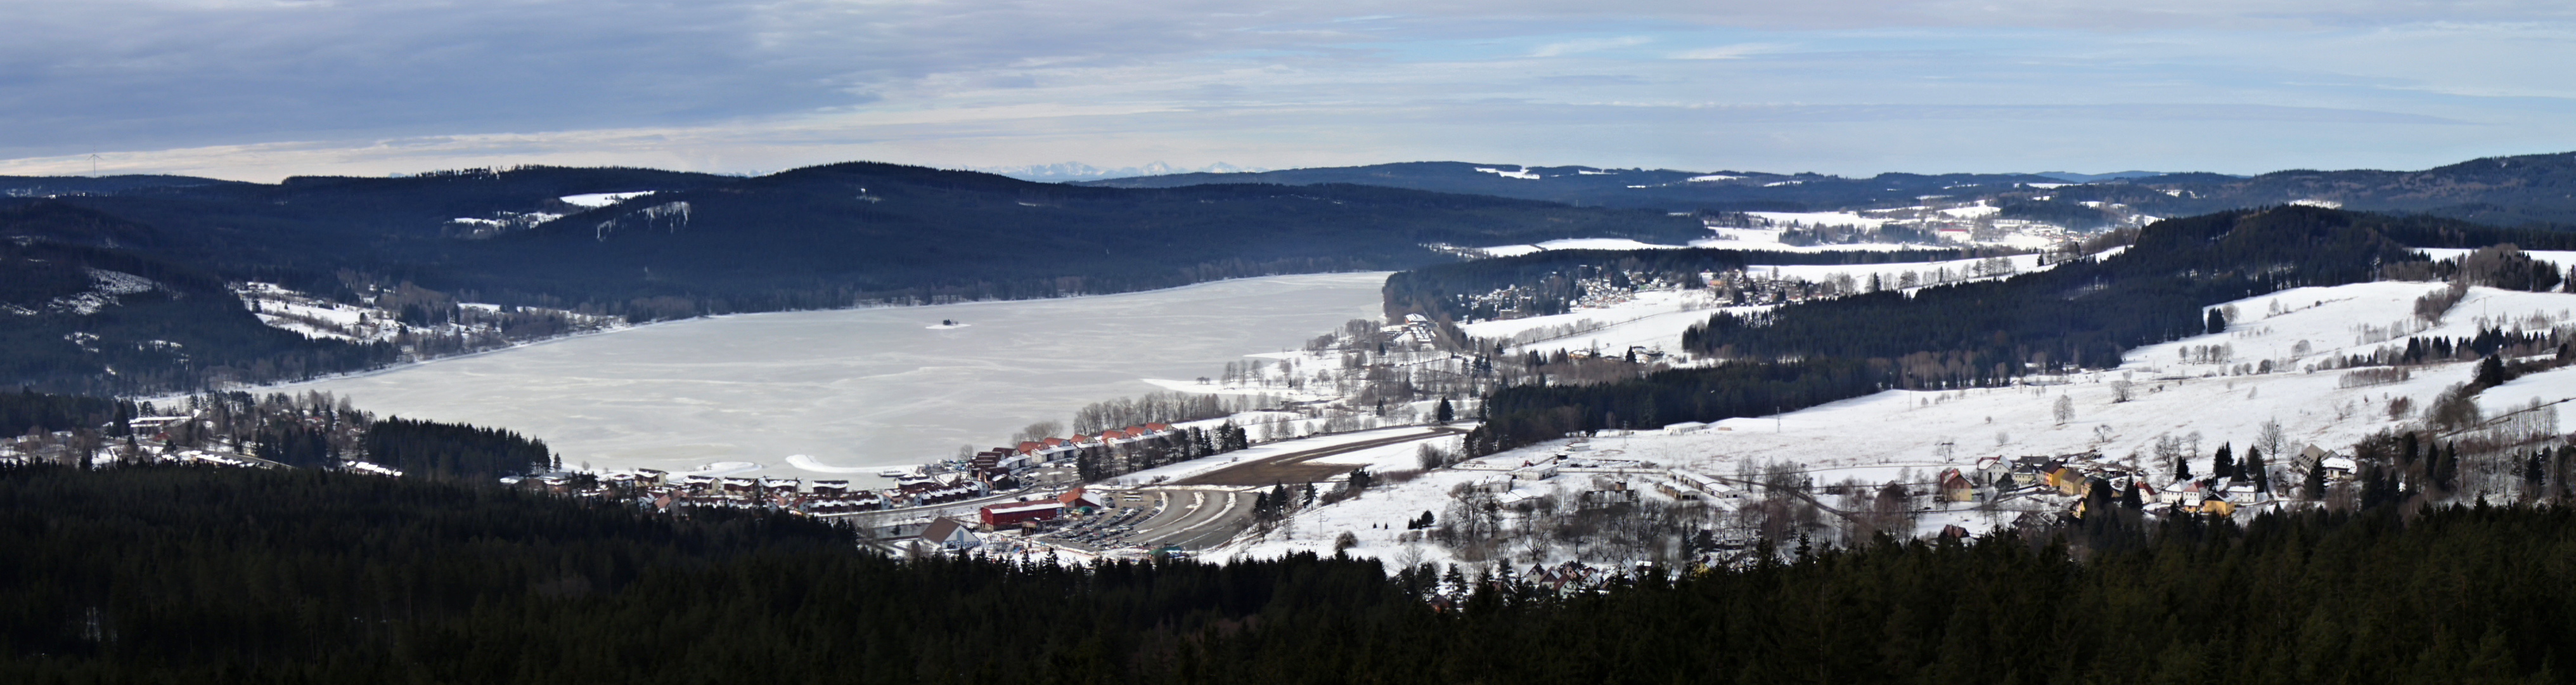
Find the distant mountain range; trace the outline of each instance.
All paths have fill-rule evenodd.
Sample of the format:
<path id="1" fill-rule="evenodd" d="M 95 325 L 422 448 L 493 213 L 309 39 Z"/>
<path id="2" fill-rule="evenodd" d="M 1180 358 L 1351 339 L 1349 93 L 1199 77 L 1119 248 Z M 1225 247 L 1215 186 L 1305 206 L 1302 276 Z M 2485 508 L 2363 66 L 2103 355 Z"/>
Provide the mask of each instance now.
<path id="1" fill-rule="evenodd" d="M 1003 167 L 970 167 L 966 170 L 1002 175 L 1023 180 L 1047 182 L 1065 182 L 1190 173 L 1224 174 L 1267 171 L 1267 169 L 1239 167 L 1221 162 L 1193 169 L 1174 167 L 1160 161 L 1136 167 L 1104 168 L 1076 162 Z"/>
<path id="2" fill-rule="evenodd" d="M 1685 211 L 1812 211 L 1900 207 L 1917 204 L 1928 197 L 1954 202 L 1983 199 L 2066 204 L 2113 203 L 2153 216 L 2184 216 L 2236 208 L 2297 203 L 2444 216 L 2500 225 L 2576 224 L 2576 152 L 2479 159 L 2420 171 L 2281 171 L 2247 177 L 2212 173 L 2121 172 L 2106 174 L 1922 174 L 1888 173 L 1864 178 L 1750 171 L 1698 171 L 1596 168 L 1581 166 L 1538 167 L 1457 162 L 1420 162 L 1223 174 L 1188 173 L 1088 181 L 1084 185 L 1139 188 L 1229 183 L 1321 184 L 1344 183 L 1534 199 L 1579 205 Z"/>

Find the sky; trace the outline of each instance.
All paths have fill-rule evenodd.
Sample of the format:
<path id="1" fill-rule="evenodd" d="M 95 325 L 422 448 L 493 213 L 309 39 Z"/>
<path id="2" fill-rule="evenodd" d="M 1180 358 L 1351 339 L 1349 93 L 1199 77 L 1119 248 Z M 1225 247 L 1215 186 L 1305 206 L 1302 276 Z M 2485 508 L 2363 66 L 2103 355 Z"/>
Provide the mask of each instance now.
<path id="1" fill-rule="evenodd" d="M 372 175 L 525 164 L 618 165 L 750 174 L 857 159 L 983 170 L 1045 165 L 1292 168 L 1414 161 L 1829 173 L 2181 170 L 2248 173 L 2297 168 L 2419 169 L 2484 156 L 2576 150 L 2576 4 L 2557 2 L 2194 0 L 1800 0 L 1374 2 L 1185 0 L 0 0 L 0 171 L 3 175 L 174 173 L 268 182 L 290 175 Z"/>

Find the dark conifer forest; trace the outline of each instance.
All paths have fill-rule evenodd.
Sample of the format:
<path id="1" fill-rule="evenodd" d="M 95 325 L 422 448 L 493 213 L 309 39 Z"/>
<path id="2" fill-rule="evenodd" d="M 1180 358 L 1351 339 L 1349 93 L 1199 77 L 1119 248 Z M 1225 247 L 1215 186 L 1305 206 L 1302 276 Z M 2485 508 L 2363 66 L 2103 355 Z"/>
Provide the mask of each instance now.
<path id="1" fill-rule="evenodd" d="M 672 517 L 611 505 L 485 487 L 305 470 L 17 467 L 1 470 L 0 681 L 34 684 L 122 682 L 494 683 L 1167 682 L 1289 683 L 1838 682 L 2016 683 L 2561 682 L 2576 639 L 2576 515 L 2564 509 L 2464 508 L 2265 515 L 2245 524 L 2184 518 L 2149 526 L 2107 516 L 2094 525 L 2002 531 L 1974 541 L 1881 541 L 1854 549 L 1798 549 L 1742 567 L 1639 572 L 1601 592 L 1560 596 L 1504 567 L 1387 569 L 1372 561 L 1302 556 L 1211 565 L 1190 562 L 1016 565 L 965 559 L 897 561 L 857 552 L 846 532 L 805 519 L 712 511 Z"/>

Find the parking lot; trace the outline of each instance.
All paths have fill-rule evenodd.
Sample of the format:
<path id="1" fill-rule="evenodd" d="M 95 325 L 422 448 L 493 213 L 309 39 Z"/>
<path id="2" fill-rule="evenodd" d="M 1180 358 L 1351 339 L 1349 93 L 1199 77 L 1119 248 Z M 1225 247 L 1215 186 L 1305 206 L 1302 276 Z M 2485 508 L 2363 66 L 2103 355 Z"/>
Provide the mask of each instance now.
<path id="1" fill-rule="evenodd" d="M 1255 494 L 1251 489 L 1159 487 L 1117 492 L 1118 506 L 1043 536 L 1046 542 L 1091 552 L 1128 548 L 1157 549 L 1168 546 L 1195 551 L 1225 542 L 1249 524 Z"/>

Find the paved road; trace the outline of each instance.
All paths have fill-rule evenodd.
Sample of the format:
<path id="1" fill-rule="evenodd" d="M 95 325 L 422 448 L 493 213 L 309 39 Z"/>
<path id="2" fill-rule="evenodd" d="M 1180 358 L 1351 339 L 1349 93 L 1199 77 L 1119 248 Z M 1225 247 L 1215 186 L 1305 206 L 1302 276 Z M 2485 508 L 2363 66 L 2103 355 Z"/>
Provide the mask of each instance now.
<path id="1" fill-rule="evenodd" d="M 1230 489 L 1189 489 L 1165 488 L 1156 491 L 1165 503 L 1164 513 L 1139 526 L 1133 543 L 1155 548 L 1170 545 L 1188 549 L 1202 549 L 1226 542 L 1249 524 L 1257 493 Z"/>

